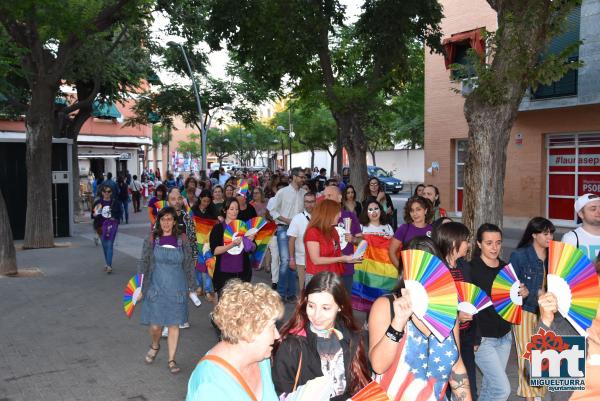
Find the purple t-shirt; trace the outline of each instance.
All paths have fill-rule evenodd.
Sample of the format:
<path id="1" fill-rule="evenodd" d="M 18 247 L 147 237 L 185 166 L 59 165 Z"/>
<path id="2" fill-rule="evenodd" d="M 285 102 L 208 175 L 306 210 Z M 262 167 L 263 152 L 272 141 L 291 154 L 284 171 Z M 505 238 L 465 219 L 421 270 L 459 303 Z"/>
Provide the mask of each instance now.
<path id="1" fill-rule="evenodd" d="M 418 228 L 412 224 L 403 224 L 395 231 L 394 237 L 405 245 L 412 239 L 418 236 L 426 236 L 431 237 L 432 226 L 429 224 L 422 228 Z"/>
<path id="2" fill-rule="evenodd" d="M 176 248 L 177 248 L 178 244 L 177 237 L 174 235 L 166 235 L 160 237 L 158 242 L 159 246 L 166 246 L 164 245 L 172 246 Z"/>
<path id="3" fill-rule="evenodd" d="M 246 237 L 244 236 L 242 240 L 244 247 L 244 251 L 237 255 L 233 255 L 226 252 L 221 255 L 220 270 L 227 273 L 239 273 L 243 271 L 244 263 L 244 253 L 249 253 L 255 251 L 255 244 Z"/>
<path id="4" fill-rule="evenodd" d="M 344 218 L 351 218 L 352 222 L 351 224 L 350 231 L 353 236 L 356 236 L 356 234 L 361 233 L 361 229 L 359 220 L 353 212 L 345 210 L 341 211 L 341 216 L 338 223 L 339 224 L 343 225 Z M 343 276 L 352 275 L 354 274 L 354 264 L 350 263 L 344 263 L 344 269 Z M 342 255 L 352 255 L 354 252 L 354 246 L 352 243 L 348 243 L 342 251 Z"/>

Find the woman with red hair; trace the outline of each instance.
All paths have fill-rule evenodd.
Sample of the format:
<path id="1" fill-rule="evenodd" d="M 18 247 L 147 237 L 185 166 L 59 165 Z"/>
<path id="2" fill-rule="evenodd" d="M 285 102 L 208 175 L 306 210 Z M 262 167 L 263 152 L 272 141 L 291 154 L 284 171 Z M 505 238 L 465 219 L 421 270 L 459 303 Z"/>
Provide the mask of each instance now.
<path id="1" fill-rule="evenodd" d="M 330 401 L 347 400 L 370 382 L 370 374 L 359 326 L 353 317 L 351 303 L 340 276 L 330 272 L 320 272 L 311 279 L 304 291 L 291 318 L 281 329 L 281 336 L 274 354 L 272 372 L 272 376 L 277 394 L 289 394 L 308 381 L 324 375 L 329 381 Z"/>
<path id="2" fill-rule="evenodd" d="M 340 275 L 344 272 L 344 268 L 343 263 L 356 263 L 360 261 L 353 259 L 352 255 L 342 255 L 342 250 L 340 244 L 340 239 L 336 229 L 341 213 L 341 207 L 339 203 L 329 199 L 325 199 L 317 204 L 311 215 L 311 218 L 306 230 L 304 238 L 304 242 L 306 250 L 306 266 L 305 283 L 308 284 L 312 277 L 322 271 L 328 271 Z"/>

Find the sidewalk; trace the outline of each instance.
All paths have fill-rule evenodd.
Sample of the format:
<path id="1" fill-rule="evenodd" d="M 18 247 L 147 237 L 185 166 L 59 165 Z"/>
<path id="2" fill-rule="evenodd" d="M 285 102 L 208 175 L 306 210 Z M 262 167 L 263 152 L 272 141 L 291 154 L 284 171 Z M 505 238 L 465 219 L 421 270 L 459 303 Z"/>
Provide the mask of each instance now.
<path id="1" fill-rule="evenodd" d="M 199 358 L 216 343 L 217 338 L 207 316 L 213 305 L 205 301 L 198 309 L 189 303 L 191 328 L 181 331 L 177 360 L 182 369 L 180 375 L 171 375 L 167 369 L 167 348 L 165 340 L 161 342 L 161 349 L 154 365 L 146 365 L 143 359 L 150 343 L 146 327 L 139 325 L 139 311 L 135 312 L 130 321 L 124 314 L 122 308 L 123 287 L 135 271 L 143 240 L 148 231 L 147 215 L 143 212 L 129 215 L 131 224 L 120 226 L 116 243 L 112 275 L 103 273 L 104 262 L 101 247 L 94 245 L 91 223 L 87 222 L 76 225 L 74 236 L 56 241 L 72 245 L 58 248 L 22 251 L 17 252 L 19 267 L 37 267 L 43 272 L 43 277 L 21 278 L 0 278 L 0 325 L 2 332 L 0 339 L 0 401 L 70 401 L 74 400 L 95 401 L 176 401 L 185 399 L 188 379 Z M 513 389 L 510 400 L 516 400 L 516 361 L 513 349 L 508 368 Z M 260 271 L 254 273 L 254 281 L 270 282 L 270 275 Z M 286 305 L 286 318 L 292 312 L 292 305 Z"/>
<path id="2" fill-rule="evenodd" d="M 28 278 L 0 278 L 0 302 L 2 306 L 0 346 L 0 399 L 4 401 L 134 400 L 139 401 L 160 401 L 183 400 L 186 394 L 188 378 L 200 357 L 216 343 L 216 336 L 208 321 L 208 313 L 213 307 L 206 301 L 197 309 L 190 303 L 190 329 L 182 330 L 177 360 L 183 371 L 178 375 L 171 375 L 167 369 L 167 348 L 164 340 L 154 365 L 145 365 L 143 358 L 150 343 L 146 328 L 140 325 L 137 310 L 129 321 L 122 310 L 123 289 L 128 279 L 134 274 L 143 239 L 148 227 L 146 213 L 132 215 L 131 225 L 122 225 L 118 233 L 112 275 L 103 273 L 102 247 L 94 245 L 90 223 L 77 224 L 75 237 L 58 241 L 71 243 L 70 247 L 24 251 L 17 252 L 19 267 L 40 267 L 44 277 Z"/>

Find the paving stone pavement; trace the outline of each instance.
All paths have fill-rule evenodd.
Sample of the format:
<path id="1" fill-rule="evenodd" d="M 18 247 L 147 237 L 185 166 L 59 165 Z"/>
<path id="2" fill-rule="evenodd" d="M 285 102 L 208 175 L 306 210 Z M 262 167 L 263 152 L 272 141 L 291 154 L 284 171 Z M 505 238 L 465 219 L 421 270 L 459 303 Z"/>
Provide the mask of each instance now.
<path id="1" fill-rule="evenodd" d="M 103 273 L 104 264 L 101 246 L 94 246 L 91 224 L 87 222 L 77 224 L 74 236 L 56 242 L 69 242 L 70 246 L 17 252 L 19 267 L 39 267 L 44 276 L 25 278 L 0 278 L 0 401 L 175 401 L 185 399 L 188 378 L 200 357 L 216 343 L 217 337 L 207 317 L 213 306 L 206 301 L 198 308 L 189 303 L 191 328 L 181 331 L 177 360 L 182 369 L 180 374 L 172 375 L 167 371 L 166 342 L 162 341 L 162 347 L 153 365 L 146 365 L 143 359 L 150 343 L 146 327 L 140 325 L 137 311 L 129 321 L 122 311 L 122 293 L 127 280 L 134 274 L 143 239 L 148 229 L 146 213 L 130 214 L 131 224 L 120 226 L 116 243 L 112 275 Z M 518 399 L 514 394 L 516 387 L 516 357 L 514 350 L 508 368 L 513 389 L 510 399 Z M 260 270 L 254 274 L 254 281 L 270 282 L 270 276 Z M 286 317 L 291 313 L 292 305 L 286 305 Z"/>

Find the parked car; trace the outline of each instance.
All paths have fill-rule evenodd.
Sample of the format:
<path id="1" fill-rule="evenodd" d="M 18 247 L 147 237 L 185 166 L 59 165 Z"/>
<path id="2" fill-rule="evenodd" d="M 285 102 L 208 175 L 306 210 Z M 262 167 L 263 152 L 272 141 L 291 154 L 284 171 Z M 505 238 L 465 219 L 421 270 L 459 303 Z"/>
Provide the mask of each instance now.
<path id="1" fill-rule="evenodd" d="M 387 172 L 381 168 L 377 166 L 367 166 L 368 177 L 374 177 L 378 178 L 380 182 L 384 185 L 386 193 L 389 192 L 396 194 L 403 189 L 403 184 L 402 180 L 398 179 L 393 176 L 391 172 Z M 345 182 L 349 177 L 349 167 L 344 167 L 342 172 L 342 176 Z"/>

